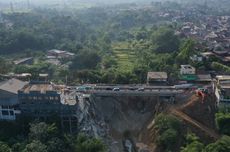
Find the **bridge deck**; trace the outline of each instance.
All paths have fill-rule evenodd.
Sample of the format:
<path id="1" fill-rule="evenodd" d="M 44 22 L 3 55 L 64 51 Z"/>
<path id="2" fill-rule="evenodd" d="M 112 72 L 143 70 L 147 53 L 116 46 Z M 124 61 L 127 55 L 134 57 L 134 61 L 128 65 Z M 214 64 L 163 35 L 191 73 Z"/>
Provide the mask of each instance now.
<path id="1" fill-rule="evenodd" d="M 175 96 L 179 94 L 183 93 L 183 90 L 160 90 L 144 91 L 127 91 L 129 90 L 123 91 L 104 91 L 106 90 L 100 91 L 95 90 L 93 91 L 87 91 L 87 94 L 91 94 L 97 96 L 161 96 L 166 97 L 171 96 Z"/>

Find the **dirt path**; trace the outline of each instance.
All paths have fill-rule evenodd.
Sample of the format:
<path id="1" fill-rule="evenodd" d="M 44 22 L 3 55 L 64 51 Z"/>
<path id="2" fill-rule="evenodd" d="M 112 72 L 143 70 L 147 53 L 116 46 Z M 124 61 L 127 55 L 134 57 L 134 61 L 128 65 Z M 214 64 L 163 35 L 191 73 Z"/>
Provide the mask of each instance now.
<path id="1" fill-rule="evenodd" d="M 170 109 L 170 112 L 177 117 L 178 117 L 189 123 L 198 128 L 204 132 L 211 137 L 215 139 L 219 139 L 220 137 L 220 135 L 216 133 L 216 131 L 207 127 L 199 122 L 193 119 L 184 113 L 176 109 Z"/>
<path id="2" fill-rule="evenodd" d="M 195 103 L 199 101 L 199 97 L 195 95 L 194 95 L 190 97 L 188 101 L 190 101 L 185 104 L 181 106 L 181 109 L 183 109 L 190 106 L 194 105 Z M 201 99 L 200 98 L 200 100 L 201 100 Z"/>

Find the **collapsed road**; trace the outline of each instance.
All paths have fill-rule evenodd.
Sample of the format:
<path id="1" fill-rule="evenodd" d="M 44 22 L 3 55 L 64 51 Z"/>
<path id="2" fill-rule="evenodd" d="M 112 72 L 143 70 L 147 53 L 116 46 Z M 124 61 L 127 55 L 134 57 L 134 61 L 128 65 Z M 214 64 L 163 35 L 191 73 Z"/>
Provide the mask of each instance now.
<path id="1" fill-rule="evenodd" d="M 114 152 L 120 152 L 125 150 L 130 152 L 137 151 L 135 147 L 137 143 L 144 145 L 146 144 L 140 135 L 147 127 L 146 127 L 150 120 L 153 120 L 156 114 L 162 111 L 167 108 L 168 104 L 173 104 L 176 102 L 182 102 L 190 96 L 191 92 L 187 90 L 171 88 L 172 89 L 158 89 L 154 88 L 154 89 L 142 91 L 132 90 L 121 90 L 117 91 L 109 90 L 91 90 L 77 93 L 78 105 L 78 111 L 77 115 L 78 119 L 78 127 L 79 131 L 98 138 L 102 138 L 109 147 L 109 151 Z"/>

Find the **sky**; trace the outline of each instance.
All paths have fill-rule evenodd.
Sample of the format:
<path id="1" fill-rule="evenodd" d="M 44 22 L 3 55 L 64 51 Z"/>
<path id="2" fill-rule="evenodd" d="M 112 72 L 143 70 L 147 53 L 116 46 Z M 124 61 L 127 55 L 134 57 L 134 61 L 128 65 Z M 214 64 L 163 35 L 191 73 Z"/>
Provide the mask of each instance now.
<path id="1" fill-rule="evenodd" d="M 28 3 L 31 6 L 43 6 L 47 7 L 60 6 L 66 5 L 67 7 L 68 5 L 71 6 L 79 5 L 86 6 L 95 6 L 106 4 L 106 5 L 110 4 L 127 3 L 137 2 L 139 3 L 157 1 L 155 0 L 0 0 L 0 8 L 9 7 L 12 5 L 16 8 L 28 7 Z"/>

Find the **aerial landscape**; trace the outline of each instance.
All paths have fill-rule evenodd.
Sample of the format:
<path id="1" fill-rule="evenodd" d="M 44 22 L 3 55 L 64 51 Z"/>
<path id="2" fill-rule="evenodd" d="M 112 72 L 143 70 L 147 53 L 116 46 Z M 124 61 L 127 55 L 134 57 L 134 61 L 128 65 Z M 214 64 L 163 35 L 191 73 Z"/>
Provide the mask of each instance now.
<path id="1" fill-rule="evenodd" d="M 0 152 L 230 152 L 230 0 L 84 0 L 0 0 Z"/>

